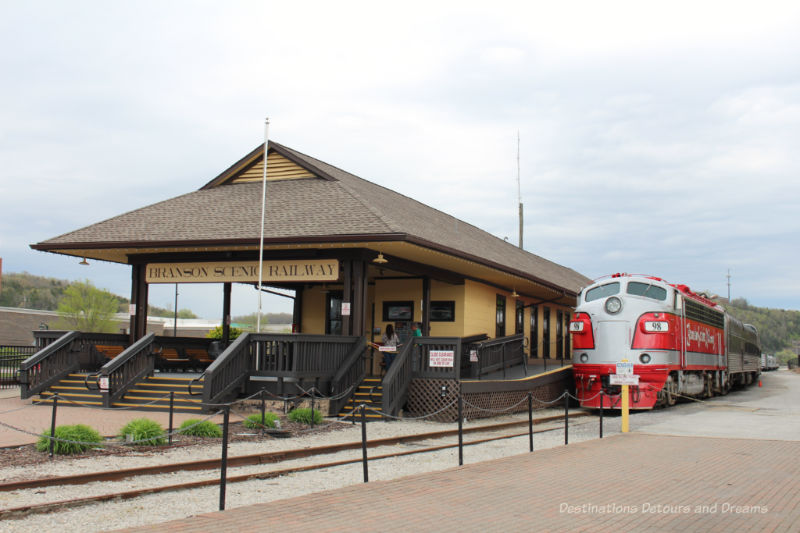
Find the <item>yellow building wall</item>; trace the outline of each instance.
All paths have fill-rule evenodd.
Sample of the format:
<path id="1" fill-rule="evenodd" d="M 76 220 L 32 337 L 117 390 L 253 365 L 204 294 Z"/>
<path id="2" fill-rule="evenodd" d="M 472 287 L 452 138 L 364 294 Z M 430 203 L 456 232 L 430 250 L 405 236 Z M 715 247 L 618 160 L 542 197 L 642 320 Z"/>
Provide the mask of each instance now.
<path id="1" fill-rule="evenodd" d="M 377 279 L 375 282 L 373 301 L 374 301 L 374 312 L 373 319 L 374 327 L 380 327 L 382 336 L 389 322 L 383 322 L 383 304 L 387 301 L 413 301 L 413 321 L 421 322 L 422 279 Z"/>
<path id="2" fill-rule="evenodd" d="M 454 285 L 435 281 L 431 281 L 431 301 L 455 301 L 455 321 L 451 322 L 437 321 L 431 321 L 430 326 L 430 335 L 442 337 L 462 337 L 467 335 L 464 328 L 465 306 L 465 285 Z"/>
<path id="3" fill-rule="evenodd" d="M 327 293 L 323 293 L 321 287 L 316 287 L 303 290 L 302 297 L 302 333 L 311 334 L 325 334 L 325 310 Z"/>
<path id="4" fill-rule="evenodd" d="M 504 294 L 493 287 L 469 280 L 465 284 L 464 336 L 484 333 L 491 337 L 495 337 L 496 323 L 496 312 L 497 294 Z M 509 328 L 508 313 L 506 319 L 506 328 Z M 513 332 L 513 319 L 510 326 Z"/>

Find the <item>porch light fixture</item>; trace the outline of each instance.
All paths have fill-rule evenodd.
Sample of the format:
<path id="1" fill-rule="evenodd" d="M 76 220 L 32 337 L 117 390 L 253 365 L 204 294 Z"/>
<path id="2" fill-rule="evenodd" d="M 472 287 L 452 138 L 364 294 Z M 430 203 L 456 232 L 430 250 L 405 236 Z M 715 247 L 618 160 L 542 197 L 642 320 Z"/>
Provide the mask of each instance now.
<path id="1" fill-rule="evenodd" d="M 379 252 L 378 256 L 374 259 L 373 260 L 374 263 L 380 264 L 384 264 L 388 262 L 389 261 L 385 258 L 381 252 Z"/>
<path id="2" fill-rule="evenodd" d="M 520 295 L 517 293 L 515 289 L 514 289 L 510 296 L 511 298 L 515 298 L 515 299 L 519 298 Z"/>
<path id="3" fill-rule="evenodd" d="M 88 266 L 90 264 L 84 256 L 81 262 L 79 262 L 79 266 L 80 265 Z"/>

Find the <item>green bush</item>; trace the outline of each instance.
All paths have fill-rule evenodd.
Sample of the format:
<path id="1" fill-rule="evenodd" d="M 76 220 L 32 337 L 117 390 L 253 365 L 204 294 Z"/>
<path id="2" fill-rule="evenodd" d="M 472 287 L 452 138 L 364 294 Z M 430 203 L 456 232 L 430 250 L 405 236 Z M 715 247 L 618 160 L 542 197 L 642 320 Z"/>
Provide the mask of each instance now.
<path id="1" fill-rule="evenodd" d="M 166 442 L 166 434 L 163 428 L 156 421 L 145 418 L 141 418 L 130 421 L 121 429 L 119 437 L 124 441 L 131 440 L 137 445 L 148 445 L 152 446 L 159 445 L 164 445 Z"/>
<path id="2" fill-rule="evenodd" d="M 257 413 L 248 416 L 244 419 L 243 424 L 244 427 L 250 429 L 261 429 L 262 425 L 262 420 L 261 413 Z M 280 417 L 276 414 L 271 412 L 264 412 L 264 426 L 270 428 L 276 428 L 276 420 Z"/>
<path id="3" fill-rule="evenodd" d="M 209 420 L 201 421 L 197 419 L 186 419 L 180 426 L 177 432 L 186 435 L 200 437 L 220 438 L 222 435 L 222 431 L 219 426 Z"/>
<path id="4" fill-rule="evenodd" d="M 81 453 L 90 449 L 96 444 L 101 443 L 103 439 L 99 433 L 91 427 L 80 424 L 75 425 L 63 425 L 55 427 L 55 438 L 60 440 L 55 440 L 54 451 L 55 454 L 64 455 L 68 454 Z M 50 429 L 43 431 L 36 445 L 36 449 L 41 452 L 48 452 L 50 445 Z M 62 442 L 64 441 L 75 441 L 73 442 Z"/>
<path id="5" fill-rule="evenodd" d="M 288 413 L 287 418 L 292 421 L 311 425 L 311 408 L 298 408 Z M 316 408 L 314 411 L 314 423 L 317 424 L 321 423 L 323 419 L 321 412 Z"/>
<path id="6" fill-rule="evenodd" d="M 223 337 L 223 330 L 222 326 L 217 326 L 206 333 L 206 338 L 221 340 Z M 229 340 L 233 341 L 241 335 L 243 331 L 239 328 L 231 326 L 229 330 Z"/>

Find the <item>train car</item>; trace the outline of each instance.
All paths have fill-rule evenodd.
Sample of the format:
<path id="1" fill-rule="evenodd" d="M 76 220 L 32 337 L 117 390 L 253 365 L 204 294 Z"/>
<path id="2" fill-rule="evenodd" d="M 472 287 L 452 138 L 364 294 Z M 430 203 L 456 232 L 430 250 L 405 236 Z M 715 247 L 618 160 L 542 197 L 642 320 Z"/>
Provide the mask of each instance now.
<path id="1" fill-rule="evenodd" d="M 771 371 L 776 370 L 780 367 L 777 359 L 774 355 L 764 354 L 762 352 L 761 359 L 761 371 Z"/>
<path id="2" fill-rule="evenodd" d="M 701 398 L 728 392 L 732 386 L 750 384 L 757 380 L 761 370 L 761 354 L 759 338 L 755 327 L 742 323 L 727 313 L 723 307 L 683 285 L 672 285 L 657 277 L 625 274 L 614 274 L 583 289 L 570 326 L 573 350 L 573 369 L 578 397 L 583 407 L 600 408 L 602 390 L 603 408 L 619 408 L 621 387 L 609 384 L 609 376 L 615 373 L 617 362 L 633 363 L 633 373 L 639 376 L 639 386 L 629 386 L 629 405 L 631 409 L 651 409 L 657 406 L 673 405 L 679 397 Z"/>

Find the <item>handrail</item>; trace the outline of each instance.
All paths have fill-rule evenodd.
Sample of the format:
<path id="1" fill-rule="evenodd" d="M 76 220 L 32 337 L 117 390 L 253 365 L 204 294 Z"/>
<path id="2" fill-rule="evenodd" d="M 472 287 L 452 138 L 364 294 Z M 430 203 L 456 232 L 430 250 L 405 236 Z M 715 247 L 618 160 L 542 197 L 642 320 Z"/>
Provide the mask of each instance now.
<path id="1" fill-rule="evenodd" d="M 217 403 L 248 378 L 253 367 L 252 354 L 252 333 L 245 333 L 241 335 L 206 368 L 203 386 L 203 402 L 205 410 L 210 405 Z"/>
<path id="2" fill-rule="evenodd" d="M 79 367 L 80 363 L 77 357 L 73 357 L 73 345 L 80 335 L 78 331 L 69 331 L 21 363 L 19 370 L 19 378 L 21 399 L 26 399 L 45 390 Z"/>
<path id="3" fill-rule="evenodd" d="M 352 349 L 331 381 L 331 387 L 330 394 L 335 397 L 350 389 L 349 393 L 331 401 L 330 412 L 339 412 L 355 392 L 356 386 L 363 380 L 366 375 L 366 369 L 363 363 L 364 359 L 364 355 L 367 349 L 367 341 L 366 337 L 360 337 L 353 345 Z"/>
<path id="4" fill-rule="evenodd" d="M 84 378 L 84 385 L 86 389 L 92 391 L 96 391 L 100 390 L 99 382 L 100 376 L 100 371 L 92 373 L 87 374 Z M 94 378 L 94 387 L 90 386 L 89 379 Z"/>
<path id="5" fill-rule="evenodd" d="M 401 407 L 405 402 L 407 395 L 408 387 L 412 379 L 414 372 L 412 355 L 414 348 L 423 337 L 411 337 L 400 352 L 395 358 L 383 379 L 383 399 L 382 410 L 391 416 L 397 416 Z"/>
<path id="6" fill-rule="evenodd" d="M 194 393 L 192 388 L 194 383 L 199 382 L 204 379 L 205 375 L 205 372 L 191 380 L 188 386 L 188 394 L 191 396 L 196 396 L 204 394 L 202 392 L 198 393 Z"/>
<path id="7" fill-rule="evenodd" d="M 479 379 L 483 375 L 499 370 L 502 370 L 505 376 L 505 369 L 516 364 L 520 364 L 524 365 L 525 374 L 527 375 L 527 362 L 523 347 L 524 334 L 520 333 L 514 335 L 492 339 L 488 341 L 481 343 L 478 348 L 478 356 L 477 371 L 473 372 L 473 376 Z M 518 353 L 509 353 L 510 349 Z"/>
<path id="8" fill-rule="evenodd" d="M 109 407 L 126 393 L 137 382 L 144 377 L 153 373 L 154 368 L 153 345 L 155 334 L 150 333 L 140 339 L 104 365 L 99 372 L 101 378 L 108 378 L 108 390 L 102 390 L 104 407 Z"/>

